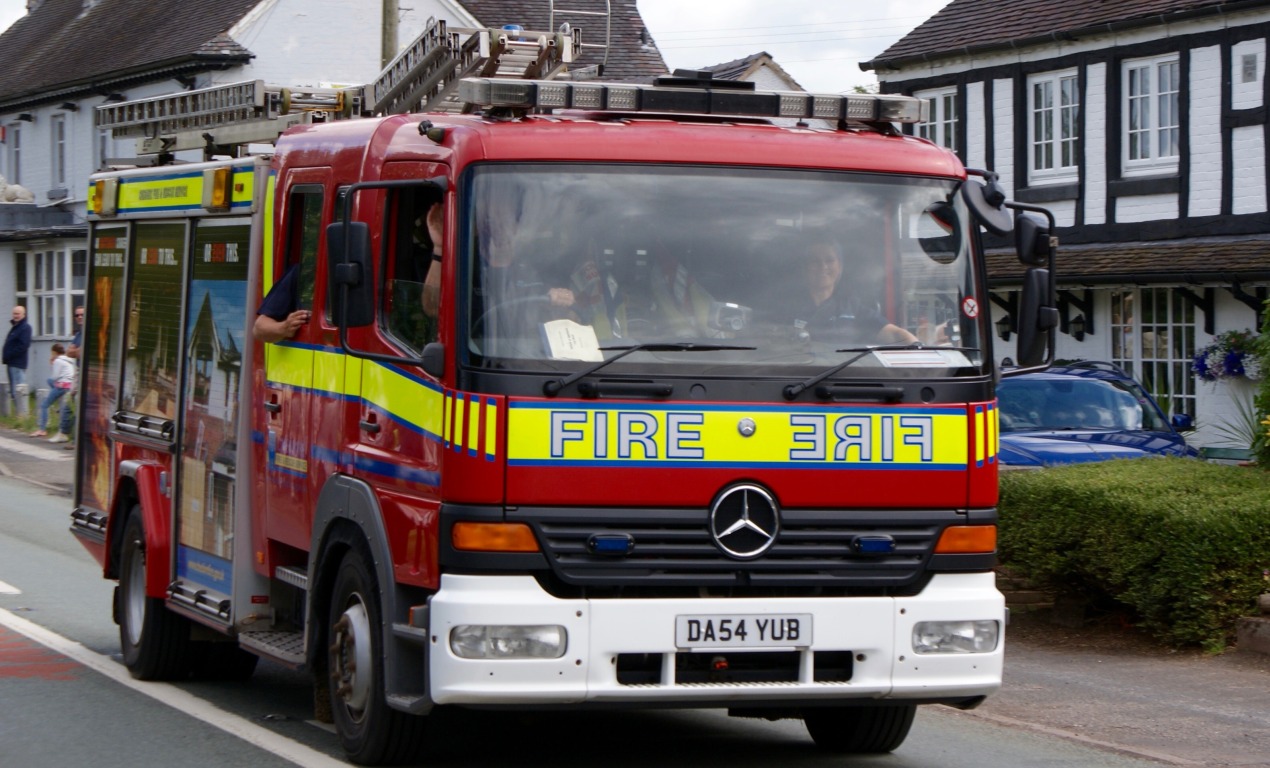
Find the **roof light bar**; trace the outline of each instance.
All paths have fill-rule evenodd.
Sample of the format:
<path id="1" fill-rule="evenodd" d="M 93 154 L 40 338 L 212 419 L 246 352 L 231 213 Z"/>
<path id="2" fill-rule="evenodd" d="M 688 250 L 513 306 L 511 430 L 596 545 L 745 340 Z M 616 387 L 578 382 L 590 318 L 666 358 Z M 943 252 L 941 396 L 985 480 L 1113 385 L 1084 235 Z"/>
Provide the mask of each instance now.
<path id="1" fill-rule="evenodd" d="M 651 86 L 642 84 L 528 80 L 500 78 L 467 78 L 459 83 L 459 98 L 467 103 L 488 108 L 531 109 L 574 109 L 609 111 L 699 114 L 742 117 L 877 121 L 911 123 L 924 121 L 928 110 L 925 100 L 905 96 L 865 94 L 831 95 L 794 92 L 757 92 L 722 89 Z"/>

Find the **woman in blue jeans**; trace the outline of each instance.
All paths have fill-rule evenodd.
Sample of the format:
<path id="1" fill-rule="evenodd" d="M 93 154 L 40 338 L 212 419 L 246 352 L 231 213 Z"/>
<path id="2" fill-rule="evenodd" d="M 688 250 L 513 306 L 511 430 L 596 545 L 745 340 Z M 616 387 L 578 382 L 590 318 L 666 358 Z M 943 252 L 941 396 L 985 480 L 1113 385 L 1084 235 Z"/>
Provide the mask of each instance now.
<path id="1" fill-rule="evenodd" d="M 50 409 L 64 396 L 68 395 L 73 387 L 76 369 L 74 361 L 65 354 L 65 347 L 60 343 L 53 343 L 51 351 L 52 376 L 48 379 L 49 393 L 40 403 L 38 414 L 38 428 L 29 436 L 34 437 L 46 437 Z M 50 441 L 54 442 L 66 442 L 70 437 L 59 431 Z"/>

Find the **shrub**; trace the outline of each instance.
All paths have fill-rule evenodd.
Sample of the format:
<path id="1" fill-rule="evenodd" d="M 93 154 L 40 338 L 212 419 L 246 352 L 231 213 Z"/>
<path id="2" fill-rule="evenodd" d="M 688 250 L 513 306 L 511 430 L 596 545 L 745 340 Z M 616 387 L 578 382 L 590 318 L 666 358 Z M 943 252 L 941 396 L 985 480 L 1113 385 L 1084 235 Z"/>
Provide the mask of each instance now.
<path id="1" fill-rule="evenodd" d="M 1270 474 L 1259 470 L 1176 458 L 1113 461 L 1002 474 L 999 535 L 1001 562 L 1043 586 L 1097 600 L 1110 599 L 1132 611 L 1141 626 L 1166 643 L 1220 650 L 1234 637 L 1237 618 L 1255 613 L 1257 597 L 1266 588 L 1262 572 L 1270 566 Z"/>
<path id="2" fill-rule="evenodd" d="M 1258 382 L 1255 404 L 1257 413 L 1266 415 L 1261 423 L 1262 427 L 1259 438 L 1252 446 L 1260 466 L 1264 468 L 1270 468 L 1270 418 L 1270 376 L 1263 376 Z M 1270 371 L 1270 301 L 1263 313 L 1262 331 L 1253 348 L 1253 353 L 1260 371 Z"/>

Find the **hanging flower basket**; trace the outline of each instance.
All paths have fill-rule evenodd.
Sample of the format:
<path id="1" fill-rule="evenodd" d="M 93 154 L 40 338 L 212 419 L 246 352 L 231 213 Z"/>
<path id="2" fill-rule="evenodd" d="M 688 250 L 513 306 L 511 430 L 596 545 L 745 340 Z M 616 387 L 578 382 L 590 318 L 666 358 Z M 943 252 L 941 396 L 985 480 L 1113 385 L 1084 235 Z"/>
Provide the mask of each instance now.
<path id="1" fill-rule="evenodd" d="M 1260 366 L 1254 351 L 1258 336 L 1250 330 L 1245 329 L 1241 331 L 1227 331 L 1217 335 L 1211 343 L 1198 351 L 1192 361 L 1191 368 L 1193 375 L 1200 380 L 1212 382 L 1245 378 L 1253 381 L 1260 379 Z"/>

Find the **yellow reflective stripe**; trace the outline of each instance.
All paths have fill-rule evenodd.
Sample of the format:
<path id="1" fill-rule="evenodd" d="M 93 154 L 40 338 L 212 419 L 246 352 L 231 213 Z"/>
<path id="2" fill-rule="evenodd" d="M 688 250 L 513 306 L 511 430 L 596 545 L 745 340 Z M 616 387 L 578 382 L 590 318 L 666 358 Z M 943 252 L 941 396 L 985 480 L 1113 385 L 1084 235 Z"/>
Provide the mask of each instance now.
<path id="1" fill-rule="evenodd" d="M 448 392 L 443 395 L 442 426 L 442 439 L 443 445 L 448 446 L 451 432 L 451 420 L 450 415 L 452 404 L 452 397 Z"/>
<path id="2" fill-rule="evenodd" d="M 1001 411 L 997 410 L 997 404 L 992 404 L 989 408 L 992 414 L 988 416 L 989 441 L 988 442 L 988 456 L 995 458 L 1001 451 Z"/>
<path id="3" fill-rule="evenodd" d="M 466 408 L 466 401 L 462 394 L 455 395 L 454 419 L 452 431 L 452 442 L 456 450 L 462 450 L 465 431 L 464 426 L 464 420 Z"/>
<path id="4" fill-rule="evenodd" d="M 253 168 L 235 169 L 231 185 L 231 203 L 249 203 L 253 202 L 255 172 Z"/>
<path id="5" fill-rule="evenodd" d="M 311 389 L 313 384 L 314 358 L 314 350 L 294 346 L 269 343 L 265 344 L 266 380 L 272 384 L 307 389 Z"/>
<path id="6" fill-rule="evenodd" d="M 466 449 L 474 454 L 479 449 L 480 427 L 482 411 L 479 396 L 475 395 L 467 395 L 468 415 L 468 432 Z"/>
<path id="7" fill-rule="evenodd" d="M 498 416 L 495 401 L 491 400 L 485 404 L 485 457 L 492 460 L 498 456 L 497 426 Z"/>
<path id="8" fill-rule="evenodd" d="M 265 296 L 274 284 L 274 212 L 276 185 L 276 173 L 271 170 L 268 176 L 265 194 L 265 209 L 263 213 L 262 273 L 261 297 Z"/>
<path id="9" fill-rule="evenodd" d="M 362 362 L 363 369 L 361 398 L 368 404 L 391 414 L 393 418 L 416 427 L 428 435 L 445 437 L 445 422 L 443 409 L 448 400 L 440 391 L 408 377 L 391 367 L 371 362 Z"/>
<path id="10" fill-rule="evenodd" d="M 143 179 L 121 178 L 118 207 L 120 211 L 131 211 L 151 209 L 202 208 L 202 172 L 195 174 L 174 176 L 158 179 Z"/>
<path id="11" fill-rule="evenodd" d="M 693 407 L 667 408 L 625 406 L 589 407 L 575 403 L 554 408 L 526 402 L 509 404 L 506 454 L 509 461 L 533 464 L 561 463 L 677 461 L 731 465 L 769 464 L 774 465 L 892 466 L 945 468 L 965 468 L 977 441 L 982 445 L 982 430 L 971 440 L 972 423 L 964 407 L 837 409 Z M 737 427 L 747 419 L 754 421 L 753 437 L 747 437 Z M 987 419 L 981 410 L 975 418 Z"/>
<path id="12" fill-rule="evenodd" d="M 981 406 L 975 413 L 976 424 L 975 429 L 975 460 L 977 464 L 982 464 L 985 459 L 986 447 L 986 411 Z"/>
<path id="13" fill-rule="evenodd" d="M 313 388 L 320 392 L 341 395 L 345 394 L 344 368 L 345 354 L 324 350 L 316 350 L 312 352 L 314 369 L 313 374 Z"/>

